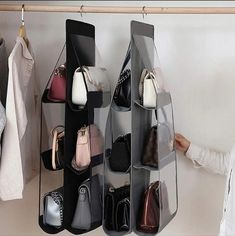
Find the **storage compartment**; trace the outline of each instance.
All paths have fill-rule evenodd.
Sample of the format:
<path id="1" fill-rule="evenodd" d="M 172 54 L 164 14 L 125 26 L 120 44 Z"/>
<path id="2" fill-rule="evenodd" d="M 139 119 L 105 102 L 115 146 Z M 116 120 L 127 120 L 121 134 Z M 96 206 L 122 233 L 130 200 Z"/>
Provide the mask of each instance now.
<path id="1" fill-rule="evenodd" d="M 117 83 L 107 121 L 105 139 L 105 157 L 104 180 L 104 214 L 103 227 L 107 235 L 118 235 L 128 233 L 133 230 L 137 235 L 146 234 L 156 234 L 162 230 L 170 221 L 176 213 L 177 209 L 177 190 L 176 155 L 174 145 L 174 132 L 171 96 L 164 83 L 156 50 L 153 39 L 154 35 L 154 30 L 153 26 L 132 21 L 131 26 L 132 39 L 129 47 L 128 52 Z M 125 96 L 120 96 L 119 92 L 122 86 L 127 87 L 127 80 L 124 76 L 120 79 L 126 67 L 132 72 L 129 78 L 131 86 L 131 101 L 127 102 Z M 130 147 L 130 159 L 131 161 L 130 170 L 126 170 L 124 159 L 126 159 L 126 146 Z M 118 229 L 118 222 L 127 223 L 126 215 L 130 221 L 128 230 L 122 230 Z M 127 139 L 125 135 L 130 132 L 130 145 L 126 145 Z M 128 55 L 130 55 L 130 65 L 129 62 Z M 131 104 L 130 107 L 124 105 Z M 125 198 L 121 199 L 120 195 Z M 121 99 L 118 101 L 119 95 Z"/>

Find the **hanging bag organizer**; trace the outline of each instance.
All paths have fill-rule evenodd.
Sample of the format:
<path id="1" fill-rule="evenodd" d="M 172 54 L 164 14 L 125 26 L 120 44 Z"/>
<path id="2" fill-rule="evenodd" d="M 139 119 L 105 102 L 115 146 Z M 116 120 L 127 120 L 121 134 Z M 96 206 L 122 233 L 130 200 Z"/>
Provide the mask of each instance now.
<path id="1" fill-rule="evenodd" d="M 131 41 L 129 49 L 131 65 L 130 67 L 131 75 L 131 105 L 129 109 L 124 109 L 115 102 L 116 97 L 113 97 L 106 126 L 105 146 L 106 152 L 104 174 L 104 207 L 106 214 L 104 214 L 103 226 L 104 230 L 107 235 L 123 235 L 133 231 L 138 235 L 151 235 L 159 233 L 172 219 L 176 214 L 178 207 L 177 173 L 176 154 L 174 144 L 174 125 L 172 103 L 170 94 L 167 90 L 161 73 L 157 51 L 154 44 L 154 26 L 134 21 L 131 21 Z M 110 168 L 109 161 L 110 153 L 112 153 L 113 135 L 113 128 L 124 121 L 126 129 L 125 132 L 130 131 L 131 135 L 131 164 L 129 173 L 117 172 L 113 172 Z M 106 200 L 105 196 L 111 196 L 115 197 L 115 192 L 119 187 L 126 186 L 128 182 L 130 185 L 130 212 L 125 216 L 129 216 L 130 225 L 128 230 L 120 232 L 118 229 L 112 226 L 112 222 L 107 222 L 108 219 L 113 219 L 113 216 L 108 215 L 111 200 Z M 144 86 L 153 94 L 152 98 L 157 100 L 152 102 L 148 97 L 144 97 L 146 103 L 143 103 L 143 94 Z M 127 114 L 121 121 L 113 118 L 115 111 L 119 114 Z M 145 79 L 150 79 L 145 85 L 142 77 L 145 73 Z M 151 159 L 152 162 L 145 161 L 144 157 Z M 129 125 L 127 119 L 128 115 L 131 121 Z M 152 84 L 157 86 L 151 88 Z M 153 189 L 152 186 L 158 186 Z M 109 177 L 114 174 L 113 178 Z M 129 178 L 129 182 L 125 181 Z M 113 198 L 112 202 L 116 201 Z M 120 86 L 118 82 L 117 87 Z"/>
<path id="2" fill-rule="evenodd" d="M 165 88 L 163 81 L 158 81 L 159 87 L 156 96 L 156 108 L 145 107 L 140 97 L 139 88 L 141 74 L 145 68 L 155 74 L 154 78 L 160 79 L 161 75 L 156 49 L 153 40 L 154 26 L 133 21 L 131 25 L 130 63 L 126 65 L 131 72 L 130 82 L 131 88 L 131 106 L 126 109 L 112 106 L 104 108 L 107 112 L 101 116 L 95 114 L 103 107 L 100 101 L 104 101 L 104 97 L 100 96 L 98 104 L 93 102 L 97 94 L 88 91 L 88 97 L 86 106 L 82 108 L 72 103 L 71 94 L 74 71 L 79 67 L 86 66 L 95 66 L 95 51 L 94 26 L 77 21 L 67 20 L 66 25 L 66 65 L 67 69 L 66 86 L 65 121 L 60 121 L 59 125 L 65 125 L 63 169 L 54 171 L 44 170 L 42 160 L 40 167 L 40 185 L 39 224 L 44 231 L 51 234 L 57 233 L 65 229 L 74 234 L 82 234 L 99 227 L 102 223 L 100 216 L 95 210 L 103 198 L 103 229 L 107 235 L 123 235 L 134 231 L 137 235 L 153 233 L 147 228 L 151 226 L 155 234 L 161 231 L 171 220 L 176 214 L 178 207 L 177 182 L 176 154 L 174 144 L 174 128 L 171 95 Z M 105 132 L 105 144 L 104 148 L 105 154 L 103 186 L 104 196 L 98 196 L 99 189 L 92 187 L 93 165 L 82 171 L 77 171 L 71 166 L 71 162 L 76 152 L 77 131 L 84 127 L 99 122 L 102 127 L 105 116 L 108 117 Z M 131 132 L 130 159 L 131 163 L 129 171 L 123 172 L 113 172 L 108 165 L 107 161 L 114 141 L 120 135 L 126 135 Z M 143 156 L 146 151 L 144 147 L 152 128 L 156 131 L 154 135 L 156 167 L 143 163 Z M 107 217 L 107 203 L 114 206 L 112 213 L 112 227 L 108 228 L 106 223 Z M 56 206 L 57 221 L 52 221 L 49 214 L 43 217 L 45 212 L 51 214 L 51 209 L 43 209 L 51 204 Z M 87 220 L 83 221 L 79 209 L 85 205 L 87 210 Z M 154 182 L 159 186 L 155 192 L 147 192 Z M 124 116 L 124 127 L 119 127 L 118 116 Z M 43 143 L 45 134 L 41 133 L 41 152 L 45 151 Z M 151 222 L 151 208 L 155 206 L 155 219 Z M 169 149 L 160 150 L 166 140 L 168 144 L 172 142 L 172 146 L 166 145 Z M 149 206 L 148 196 L 157 203 Z M 52 101 L 42 99 L 43 105 Z M 43 123 L 43 117 L 41 117 L 41 128 Z M 96 121 L 98 116 L 103 118 Z M 45 183 L 41 179 L 45 177 Z M 52 128 L 59 124 L 55 123 Z M 85 203 L 81 199 L 86 199 Z M 116 113 L 117 117 L 112 116 Z M 96 216 L 92 217 L 95 212 Z"/>
<path id="3" fill-rule="evenodd" d="M 39 225 L 46 233 L 55 234 L 65 229 L 74 234 L 82 234 L 93 230 L 102 224 L 102 200 L 102 179 L 100 175 L 94 175 L 92 170 L 96 167 L 96 172 L 100 173 L 100 165 L 103 161 L 103 153 L 100 153 L 100 148 L 95 145 L 98 138 L 92 136 L 89 142 L 90 153 L 98 154 L 93 158 L 91 156 L 91 162 L 89 166 L 82 171 L 78 171 L 72 167 L 71 162 L 76 153 L 77 133 L 82 127 L 94 124 L 95 123 L 100 126 L 99 116 L 107 117 L 103 113 L 110 101 L 110 87 L 109 82 L 105 77 L 103 82 L 106 82 L 108 90 L 105 94 L 88 92 L 87 103 L 82 109 L 72 102 L 71 97 L 73 77 L 76 68 L 85 66 L 92 67 L 96 66 L 95 53 L 95 27 L 89 24 L 72 20 L 66 20 L 66 61 L 66 82 L 66 100 L 63 105 L 52 105 L 52 103 L 63 103 L 55 101 L 54 102 L 47 99 L 47 95 L 50 82 L 49 80 L 42 98 L 42 107 L 47 103 L 51 104 L 48 109 L 56 111 L 59 106 L 63 106 L 62 110 L 60 110 L 60 114 L 65 113 L 65 117 L 60 118 L 54 117 L 53 123 L 59 120 L 59 125 L 65 126 L 64 135 L 64 151 L 63 170 L 54 171 L 44 170 L 42 160 L 40 166 L 39 201 Z M 44 218 L 45 210 L 44 211 L 45 202 L 49 206 L 63 203 L 63 207 L 59 207 L 61 215 L 61 225 L 56 222 L 53 227 L 45 222 L 51 222 L 51 213 L 54 211 L 49 211 L 50 217 Z M 80 208 L 84 204 L 80 200 L 86 198 L 86 205 L 90 212 L 86 214 L 87 218 L 80 223 Z M 57 198 L 48 197 L 44 202 L 44 196 L 47 196 L 51 191 L 53 196 L 61 196 L 62 201 L 57 201 Z M 41 128 L 41 152 L 45 151 L 43 143 L 45 136 Z M 41 127 L 45 126 L 43 117 L 41 117 Z M 103 137 L 104 131 L 99 127 L 101 131 L 99 138 Z M 89 126 L 88 131 L 89 135 L 96 135 L 91 131 Z M 95 210 L 96 207 L 100 208 L 99 214 Z M 55 193 L 59 188 L 62 189 L 59 193 Z M 58 123 L 54 123 L 54 128 Z M 56 202 L 51 202 L 54 198 Z"/>

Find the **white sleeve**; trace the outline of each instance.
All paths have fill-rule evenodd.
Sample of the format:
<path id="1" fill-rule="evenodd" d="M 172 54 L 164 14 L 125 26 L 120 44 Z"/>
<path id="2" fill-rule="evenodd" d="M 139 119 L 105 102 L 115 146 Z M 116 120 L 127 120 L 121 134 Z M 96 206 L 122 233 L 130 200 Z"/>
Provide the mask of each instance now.
<path id="1" fill-rule="evenodd" d="M 22 198 L 23 184 L 23 177 L 21 157 L 20 144 L 19 135 L 17 126 L 17 122 L 15 101 L 16 99 L 14 91 L 13 78 L 13 63 L 9 57 L 9 76 L 7 93 L 6 106 L 6 115 L 7 119 L 6 126 L 4 132 L 2 147 L 2 153 L 0 169 L 0 198 L 4 201 L 9 200 L 20 199 Z"/>
<path id="2" fill-rule="evenodd" d="M 197 167 L 203 167 L 213 172 L 218 174 L 225 175 L 228 173 L 231 156 L 230 152 L 227 153 L 215 151 L 208 148 L 203 148 L 191 143 L 189 148 L 186 153 L 186 157 L 192 160 L 196 168 Z"/>

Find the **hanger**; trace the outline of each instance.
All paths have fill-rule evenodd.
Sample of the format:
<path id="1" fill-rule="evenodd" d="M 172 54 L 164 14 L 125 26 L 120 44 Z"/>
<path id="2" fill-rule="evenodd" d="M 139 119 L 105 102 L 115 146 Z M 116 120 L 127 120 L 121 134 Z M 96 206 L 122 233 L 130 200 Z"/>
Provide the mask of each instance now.
<path id="1" fill-rule="evenodd" d="M 26 35 L 26 31 L 24 19 L 24 4 L 22 5 L 21 16 L 21 27 L 20 25 L 18 36 L 23 38 L 28 48 L 28 40 Z"/>

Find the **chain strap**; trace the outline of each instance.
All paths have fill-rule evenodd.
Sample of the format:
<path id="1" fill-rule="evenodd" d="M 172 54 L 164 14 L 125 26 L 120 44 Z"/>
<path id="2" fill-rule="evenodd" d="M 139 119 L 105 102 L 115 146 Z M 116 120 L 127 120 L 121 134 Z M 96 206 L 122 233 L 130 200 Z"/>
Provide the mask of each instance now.
<path id="1" fill-rule="evenodd" d="M 131 73 L 130 69 L 129 69 L 125 70 L 125 71 L 121 73 L 120 78 L 118 81 L 117 86 L 121 85 L 124 81 L 128 79 Z"/>
<path id="2" fill-rule="evenodd" d="M 63 197 L 61 193 L 57 192 L 51 192 L 51 196 L 57 205 L 59 205 L 60 210 L 60 214 L 61 224 L 63 223 Z"/>

